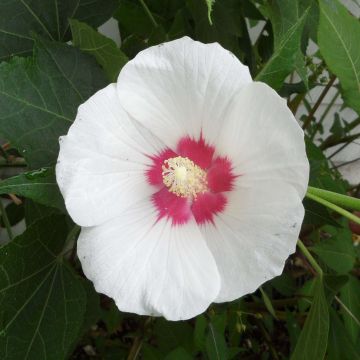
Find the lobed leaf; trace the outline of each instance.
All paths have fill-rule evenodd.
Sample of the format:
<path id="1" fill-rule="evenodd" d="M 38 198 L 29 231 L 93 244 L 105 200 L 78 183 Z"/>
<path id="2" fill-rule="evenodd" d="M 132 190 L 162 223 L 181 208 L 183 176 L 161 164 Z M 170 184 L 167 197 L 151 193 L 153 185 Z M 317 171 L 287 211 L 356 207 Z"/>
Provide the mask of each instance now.
<path id="1" fill-rule="evenodd" d="M 33 46 L 33 40 L 30 34 L 35 33 L 44 37 L 50 40 L 65 41 L 69 40 L 69 18 L 75 18 L 97 27 L 111 17 L 117 6 L 117 0 L 95 0 L 91 1 L 83 0 L 56 0 L 52 1 L 44 0 L 9 0 L 0 2 L 0 60 L 6 59 L 11 56 L 16 55 L 23 55 L 31 53 Z"/>
<path id="2" fill-rule="evenodd" d="M 360 34 L 360 24 L 358 20 L 354 18 L 338 0 L 320 0 L 320 19 L 318 33 L 318 42 L 320 51 L 331 71 L 339 78 L 344 99 L 347 104 L 360 114 L 360 58 L 359 54 Z"/>
<path id="3" fill-rule="evenodd" d="M 0 331 L 0 358 L 5 360 L 32 359 L 65 359 L 72 344 L 77 338 L 83 322 L 84 313 L 86 308 L 86 294 L 81 281 L 62 260 L 62 253 L 64 248 L 67 232 L 66 220 L 64 216 L 50 216 L 39 221 L 32 225 L 22 234 L 6 245 L 0 248 L 0 318 L 1 322 Z"/>
<path id="4" fill-rule="evenodd" d="M 43 168 L 31 171 L 0 181 L 0 194 L 7 194 L 11 193 L 22 196 L 44 205 L 57 208 L 61 210 L 65 210 L 64 202 L 56 181 L 54 168 Z"/>
<path id="5" fill-rule="evenodd" d="M 70 23 L 73 40 L 74 45 L 78 47 L 83 51 L 94 56 L 99 64 L 102 66 L 110 81 L 115 82 L 121 69 L 126 63 L 128 60 L 127 56 L 118 48 L 114 41 L 101 34 L 86 24 L 76 20 L 70 20 Z"/>
<path id="6" fill-rule="evenodd" d="M 30 168 L 34 169 L 55 164 L 59 149 L 58 138 L 67 132 L 75 117 L 78 106 L 86 100 L 96 91 L 107 84 L 103 72 L 92 57 L 73 47 L 63 44 L 37 39 L 35 53 L 33 58 L 15 58 L 9 63 L 0 63 L 0 131 L 3 138 L 9 140 L 13 146 L 19 150 L 26 160 Z"/>
<path id="7" fill-rule="evenodd" d="M 274 1 L 270 9 L 269 14 L 272 23 L 274 34 L 274 52 L 270 59 L 256 77 L 256 81 L 261 81 L 266 83 L 278 91 L 281 88 L 286 77 L 296 68 L 307 85 L 306 71 L 304 65 L 304 57 L 301 53 L 301 37 L 308 11 L 308 10 L 301 12 L 298 3 L 294 4 L 293 0 L 288 0 L 284 2 Z"/>

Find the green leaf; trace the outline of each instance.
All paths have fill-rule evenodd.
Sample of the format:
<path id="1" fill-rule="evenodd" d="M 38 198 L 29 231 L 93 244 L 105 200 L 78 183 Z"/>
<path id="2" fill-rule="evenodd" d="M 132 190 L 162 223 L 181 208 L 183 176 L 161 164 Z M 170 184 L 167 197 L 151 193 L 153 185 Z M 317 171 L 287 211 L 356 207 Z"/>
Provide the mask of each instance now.
<path id="1" fill-rule="evenodd" d="M 341 289 L 340 294 L 340 299 L 346 308 L 342 308 L 342 313 L 344 321 L 345 327 L 349 333 L 354 343 L 356 343 L 358 340 L 360 332 L 360 280 L 353 276 L 350 276 L 348 283 Z"/>
<path id="2" fill-rule="evenodd" d="M 146 343 L 145 342 L 141 349 L 141 354 L 143 359 L 146 360 L 157 360 L 163 358 L 163 356 L 160 350 Z"/>
<path id="3" fill-rule="evenodd" d="M 44 0 L 10 0 L 0 2 L 0 60 L 5 59 L 12 55 L 22 55 L 31 53 L 33 46 L 33 40 L 29 34 L 35 33 L 45 37 L 51 40 L 66 41 L 70 39 L 68 18 L 74 18 L 86 22 L 96 27 L 100 25 L 110 18 L 118 4 L 117 0 L 95 0 L 91 1 L 85 0 L 56 0 L 52 1 Z"/>
<path id="4" fill-rule="evenodd" d="M 312 225 L 319 226 L 327 224 L 336 227 L 340 226 L 331 216 L 329 210 L 325 207 L 310 199 L 304 198 L 303 203 L 305 210 L 305 215 L 303 223 L 307 225 Z"/>
<path id="5" fill-rule="evenodd" d="M 92 283 L 86 279 L 82 279 L 82 285 L 86 293 L 86 299 L 87 297 L 86 305 L 86 309 L 84 315 L 84 320 L 81 328 L 79 332 L 80 336 L 87 331 L 88 331 L 91 326 L 95 325 L 100 318 L 101 317 L 100 298 L 99 294 L 96 292 Z"/>
<path id="6" fill-rule="evenodd" d="M 296 285 L 293 277 L 287 273 L 283 271 L 282 275 L 276 277 L 268 282 L 266 283 L 269 284 L 281 294 L 289 297 L 293 295 L 293 294 L 296 290 Z"/>
<path id="7" fill-rule="evenodd" d="M 154 332 L 157 337 L 159 347 L 162 351 L 169 352 L 175 349 L 180 346 L 190 352 L 193 347 L 193 329 L 188 322 L 171 322 L 164 319 L 157 319 L 155 325 Z"/>
<path id="8" fill-rule="evenodd" d="M 343 97 L 347 105 L 351 107 L 360 114 L 360 59 L 359 55 L 360 33 L 360 22 L 350 14 L 345 7 L 336 0 L 320 0 L 320 20 L 318 34 L 318 42 L 320 51 L 331 71 L 339 78 Z"/>
<path id="9" fill-rule="evenodd" d="M 304 13 L 304 11 L 308 12 L 305 6 L 309 5 L 309 4 L 296 0 L 275 0 L 269 3 L 267 11 L 272 25 L 274 36 L 274 46 L 275 52 L 281 45 L 282 41 L 286 40 L 287 33 L 292 27 L 292 26 L 298 22 Z M 288 59 L 290 62 L 287 67 L 288 68 L 287 73 L 283 70 L 280 81 L 282 82 L 288 74 L 294 70 L 296 70 L 306 87 L 308 86 L 307 71 L 305 67 L 305 58 L 301 51 L 301 34 L 306 20 L 305 18 L 300 31 L 300 35 L 297 39 L 298 43 L 294 47 L 294 52 Z"/>
<path id="10" fill-rule="evenodd" d="M 204 315 L 200 315 L 196 317 L 196 319 L 194 333 L 194 342 L 196 349 L 203 351 L 205 350 L 205 335 L 207 327 L 207 321 Z"/>
<path id="11" fill-rule="evenodd" d="M 324 239 L 318 243 L 311 247 L 311 251 L 318 255 L 323 262 L 328 266 L 340 274 L 349 272 L 353 268 L 355 261 L 356 256 L 352 240 L 351 232 L 348 227 L 344 227 L 337 230 L 333 229 L 333 233 L 330 238 Z"/>
<path id="12" fill-rule="evenodd" d="M 73 47 L 63 44 L 43 41 L 38 39 L 34 58 L 16 58 L 9 62 L 0 64 L 0 132 L 3 138 L 7 139 L 25 158 L 30 168 L 34 169 L 55 164 L 59 149 L 58 140 L 59 136 L 65 134 L 75 117 L 78 106 L 86 100 L 96 91 L 107 84 L 103 72 L 94 59 L 90 56 Z"/>
<path id="13" fill-rule="evenodd" d="M 257 76 L 255 80 L 265 82 L 272 87 L 277 90 L 281 88 L 287 75 L 297 68 L 299 75 L 304 75 L 303 63 L 303 56 L 300 51 L 301 41 L 301 37 L 308 10 L 300 12 L 298 5 L 294 6 L 294 0 L 288 0 L 284 2 L 274 1 L 269 15 L 272 21 L 274 36 L 274 52 L 272 56 Z M 306 75 L 304 78 L 306 82 Z"/>
<path id="14" fill-rule="evenodd" d="M 124 313 L 119 311 L 118 307 L 114 304 L 116 303 L 111 303 L 111 304 L 107 310 L 103 310 L 102 316 L 101 317 L 105 324 L 107 329 L 108 333 L 111 334 L 115 333 L 121 326 L 124 317 Z"/>
<path id="15" fill-rule="evenodd" d="M 266 308 L 272 316 L 276 319 L 277 319 L 277 317 L 273 306 L 271 301 L 269 297 L 264 290 L 263 290 L 262 287 L 259 288 L 262 296 L 262 298 Z"/>
<path id="16" fill-rule="evenodd" d="M 32 359 L 66 359 L 72 343 L 76 340 L 83 322 L 83 318 L 86 306 L 86 294 L 80 279 L 73 273 L 63 261 L 62 256 L 67 233 L 66 221 L 64 216 L 52 216 L 43 219 L 31 226 L 22 234 L 6 245 L 0 248 L 0 319 L 2 323 L 0 327 L 0 358 L 5 360 Z"/>
<path id="17" fill-rule="evenodd" d="M 56 214 L 60 215 L 61 213 L 57 208 L 45 206 L 35 202 L 30 199 L 26 199 L 25 202 L 25 220 L 27 227 L 28 227 L 40 219 L 46 217 L 50 215 L 56 215 Z"/>
<path id="18" fill-rule="evenodd" d="M 164 360 L 192 360 L 193 358 L 184 348 L 180 347 L 178 347 L 165 356 Z"/>
<path id="19" fill-rule="evenodd" d="M 80 48 L 84 52 L 88 53 L 94 56 L 99 64 L 102 66 L 110 81 L 115 82 L 121 69 L 125 65 L 128 60 L 127 56 L 119 49 L 114 41 L 101 34 L 86 24 L 75 20 L 70 20 L 70 23 L 73 40 L 74 45 Z"/>
<path id="20" fill-rule="evenodd" d="M 319 188 L 323 188 L 332 191 L 345 194 L 346 193 L 345 189 L 344 182 L 340 177 L 339 173 L 330 169 L 328 162 L 324 154 L 313 142 L 308 139 L 305 140 L 306 148 L 306 152 L 309 160 L 310 166 L 310 174 L 309 185 Z"/>
<path id="21" fill-rule="evenodd" d="M 330 308 L 330 328 L 328 346 L 327 356 L 327 360 L 360 360 L 360 352 L 356 349 L 339 317 L 334 309 Z"/>
<path id="22" fill-rule="evenodd" d="M 320 360 L 324 358 L 327 346 L 329 327 L 329 311 L 324 292 L 323 284 L 321 278 L 315 278 L 314 295 L 312 305 L 297 343 L 294 352 L 291 357 L 291 360 Z"/>
<path id="23" fill-rule="evenodd" d="M 0 194 L 7 194 L 11 193 L 31 199 L 41 204 L 48 206 L 57 208 L 61 210 L 65 210 L 64 202 L 56 181 L 54 168 L 42 168 L 40 169 L 31 171 L 0 181 Z"/>
<path id="24" fill-rule="evenodd" d="M 118 20 L 121 34 L 123 39 L 127 38 L 128 36 L 133 35 L 139 38 L 148 38 L 149 34 L 150 34 L 154 27 L 149 17 L 146 13 L 138 0 L 134 1 L 128 0 L 122 0 L 117 11 L 115 12 L 114 17 Z M 157 23 L 160 24 L 163 20 L 160 16 L 151 11 L 152 15 Z"/>
<path id="25" fill-rule="evenodd" d="M 214 4 L 212 14 L 212 25 L 209 24 L 208 15 L 208 9 L 204 1 L 194 0 L 187 0 L 186 3 L 187 8 L 192 18 L 191 21 L 195 22 L 195 34 L 191 35 L 196 39 L 205 43 L 217 42 L 225 48 L 233 53 L 239 58 L 243 57 L 243 52 L 240 48 L 239 36 L 242 35 L 244 24 L 244 19 L 242 16 L 242 4 L 237 0 L 228 0 L 216 1 Z"/>
<path id="26" fill-rule="evenodd" d="M 215 0 L 204 0 L 206 4 L 208 11 L 208 19 L 211 26 L 212 24 L 212 20 L 211 15 L 213 10 L 213 6 L 215 2 Z"/>
<path id="27" fill-rule="evenodd" d="M 210 323 L 209 325 L 209 329 L 206 340 L 206 350 L 209 360 L 224 360 L 228 359 L 228 349 L 225 340 L 224 335 L 218 332 L 216 328 Z"/>
<path id="28" fill-rule="evenodd" d="M 339 275 L 325 274 L 323 278 L 324 284 L 325 296 L 327 300 L 328 304 L 331 304 L 334 298 L 339 292 L 342 287 L 349 281 L 349 276 L 347 275 Z"/>

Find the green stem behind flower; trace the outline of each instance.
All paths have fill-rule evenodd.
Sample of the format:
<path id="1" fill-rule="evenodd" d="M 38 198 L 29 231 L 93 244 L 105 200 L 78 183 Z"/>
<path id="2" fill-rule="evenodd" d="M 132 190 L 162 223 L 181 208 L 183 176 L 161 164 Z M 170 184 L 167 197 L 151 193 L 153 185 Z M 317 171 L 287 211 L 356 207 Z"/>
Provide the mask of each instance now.
<path id="1" fill-rule="evenodd" d="M 340 194 L 330 191 L 309 186 L 308 189 L 308 193 L 310 193 L 328 201 L 336 205 L 338 205 L 347 208 L 347 209 L 358 210 L 360 211 L 360 199 L 358 199 L 354 197 L 349 196 Z"/>
<path id="2" fill-rule="evenodd" d="M 321 268 L 315 259 L 311 254 L 303 243 L 299 238 L 297 244 L 297 245 L 303 254 L 315 270 L 321 279 L 323 276 L 323 272 Z"/>
<path id="3" fill-rule="evenodd" d="M 321 204 L 338 213 L 348 219 L 360 225 L 360 218 L 346 210 L 336 205 L 331 202 L 324 199 L 318 196 L 313 194 L 313 193 L 308 191 L 306 195 L 308 198 L 313 200 Z"/>

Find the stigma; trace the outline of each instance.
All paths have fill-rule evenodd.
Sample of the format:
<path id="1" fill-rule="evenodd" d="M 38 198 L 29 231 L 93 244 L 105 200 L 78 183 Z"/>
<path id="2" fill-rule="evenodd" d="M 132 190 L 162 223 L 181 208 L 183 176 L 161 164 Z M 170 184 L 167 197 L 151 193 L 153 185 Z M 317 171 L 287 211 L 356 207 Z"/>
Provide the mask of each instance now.
<path id="1" fill-rule="evenodd" d="M 165 160 L 162 166 L 162 172 L 163 182 L 169 191 L 180 197 L 189 197 L 196 198 L 197 194 L 206 192 L 208 190 L 206 176 L 207 176 L 206 172 L 192 161 L 186 157 L 178 156 Z"/>

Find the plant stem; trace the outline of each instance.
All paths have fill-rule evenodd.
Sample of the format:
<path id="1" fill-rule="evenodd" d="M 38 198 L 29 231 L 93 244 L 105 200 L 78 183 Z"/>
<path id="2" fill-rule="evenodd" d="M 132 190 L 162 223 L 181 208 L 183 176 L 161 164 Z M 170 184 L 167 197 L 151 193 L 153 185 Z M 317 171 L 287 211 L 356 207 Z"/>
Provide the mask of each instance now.
<path id="1" fill-rule="evenodd" d="M 140 352 L 143 342 L 141 337 L 139 336 L 137 336 L 134 340 L 134 341 L 130 350 L 127 360 L 133 360 L 137 359 L 138 356 Z"/>
<path id="2" fill-rule="evenodd" d="M 309 186 L 308 188 L 308 192 L 312 194 L 320 197 L 336 205 L 339 205 L 349 209 L 355 210 L 359 210 L 360 212 L 360 199 L 358 199 L 354 197 L 349 196 L 340 194 L 330 191 Z"/>
<path id="3" fill-rule="evenodd" d="M 334 156 L 340 152 L 349 145 L 352 143 L 350 142 L 348 142 L 344 144 L 327 158 L 329 160 L 333 158 Z"/>
<path id="4" fill-rule="evenodd" d="M 139 0 L 139 1 L 143 8 L 149 18 L 151 22 L 155 28 L 158 27 L 158 24 L 152 14 L 145 2 L 144 0 Z"/>
<path id="5" fill-rule="evenodd" d="M 297 244 L 297 245 L 303 254 L 315 270 L 321 279 L 323 275 L 323 272 L 321 268 L 315 259 L 311 254 L 303 243 L 299 238 Z"/>
<path id="6" fill-rule="evenodd" d="M 338 296 L 335 296 L 335 299 L 345 311 L 356 323 L 360 328 L 360 323 L 359 319 L 355 316 L 345 304 L 340 300 Z"/>
<path id="7" fill-rule="evenodd" d="M 350 220 L 360 225 L 360 218 L 356 216 L 348 211 L 324 199 L 315 195 L 310 192 L 307 192 L 305 196 L 323 205 L 336 212 Z"/>
<path id="8" fill-rule="evenodd" d="M 337 169 L 344 166 L 351 164 L 360 160 L 360 157 L 357 157 L 357 158 L 344 162 L 338 165 L 333 167 L 332 170 Z"/>
<path id="9" fill-rule="evenodd" d="M 312 140 L 315 138 L 316 134 L 320 127 L 320 126 L 329 112 L 331 108 L 334 104 L 340 93 L 338 90 L 327 106 L 325 110 L 321 116 L 317 124 L 315 125 L 317 125 L 312 134 L 310 137 L 311 141 Z"/>
<path id="10" fill-rule="evenodd" d="M 336 79 L 336 76 L 334 75 L 333 74 L 330 78 L 328 83 L 323 90 L 318 99 L 311 110 L 310 111 L 307 118 L 305 120 L 302 128 L 305 130 L 309 125 L 312 120 L 315 113 L 321 104 L 324 98 L 332 86 Z"/>
<path id="11" fill-rule="evenodd" d="M 6 213 L 5 207 L 4 207 L 1 198 L 0 200 L 0 207 L 1 215 L 7 231 L 9 239 L 12 240 L 13 238 L 13 234 L 12 230 L 8 217 Z"/>
<path id="12" fill-rule="evenodd" d="M 352 135 L 348 135 L 341 138 L 336 139 L 336 137 L 332 135 L 333 136 L 329 136 L 326 140 L 325 138 L 324 142 L 318 147 L 322 150 L 324 150 L 330 147 L 345 143 L 350 143 L 359 138 L 360 138 L 360 133 L 356 133 Z"/>

